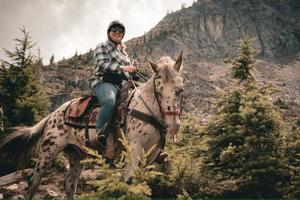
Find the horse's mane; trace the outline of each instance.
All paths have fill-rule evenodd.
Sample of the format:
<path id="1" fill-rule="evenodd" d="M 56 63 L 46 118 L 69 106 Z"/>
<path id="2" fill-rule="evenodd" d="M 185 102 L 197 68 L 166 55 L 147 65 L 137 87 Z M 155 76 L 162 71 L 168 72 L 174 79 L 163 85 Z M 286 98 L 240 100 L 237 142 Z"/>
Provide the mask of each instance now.
<path id="1" fill-rule="evenodd" d="M 161 57 L 158 64 L 159 65 L 161 69 L 160 70 L 164 76 L 164 78 L 168 81 L 173 80 L 177 75 L 176 71 L 173 68 L 173 67 L 175 63 L 169 56 L 164 56 L 166 57 Z"/>

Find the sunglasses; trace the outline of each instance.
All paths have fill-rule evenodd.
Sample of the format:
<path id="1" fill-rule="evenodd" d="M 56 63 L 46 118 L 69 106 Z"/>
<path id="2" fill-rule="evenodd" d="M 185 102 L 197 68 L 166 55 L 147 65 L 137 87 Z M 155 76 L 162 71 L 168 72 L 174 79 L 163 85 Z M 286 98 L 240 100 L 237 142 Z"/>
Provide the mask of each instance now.
<path id="1" fill-rule="evenodd" d="M 113 27 L 110 29 L 110 33 L 111 32 L 124 33 L 124 29 L 120 27 Z"/>

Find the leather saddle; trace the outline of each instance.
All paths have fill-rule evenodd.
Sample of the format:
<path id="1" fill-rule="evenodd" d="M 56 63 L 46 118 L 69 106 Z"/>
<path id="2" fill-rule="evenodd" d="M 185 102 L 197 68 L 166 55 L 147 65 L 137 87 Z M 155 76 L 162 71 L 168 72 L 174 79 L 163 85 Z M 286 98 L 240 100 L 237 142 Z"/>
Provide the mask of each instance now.
<path id="1" fill-rule="evenodd" d="M 68 107 L 65 112 L 64 118 L 65 124 L 71 126 L 79 128 L 84 128 L 86 127 L 91 128 L 95 128 L 96 126 L 96 122 L 98 114 L 100 110 L 100 106 L 96 97 L 94 96 L 88 96 L 88 97 L 76 99 L 72 101 Z"/>
<path id="2" fill-rule="evenodd" d="M 68 125 L 75 127 L 82 128 L 86 127 L 91 128 L 95 128 L 98 115 L 100 110 L 100 106 L 98 100 L 96 96 L 91 95 L 83 98 L 74 99 L 70 104 L 66 110 L 64 120 L 65 120 L 65 124 Z M 119 120 L 119 122 L 123 122 L 125 115 L 125 111 L 127 108 L 127 106 L 133 93 L 129 94 L 130 86 L 131 85 L 127 85 L 127 86 L 122 87 L 117 100 L 117 108 L 114 113 L 111 121 L 114 120 Z"/>

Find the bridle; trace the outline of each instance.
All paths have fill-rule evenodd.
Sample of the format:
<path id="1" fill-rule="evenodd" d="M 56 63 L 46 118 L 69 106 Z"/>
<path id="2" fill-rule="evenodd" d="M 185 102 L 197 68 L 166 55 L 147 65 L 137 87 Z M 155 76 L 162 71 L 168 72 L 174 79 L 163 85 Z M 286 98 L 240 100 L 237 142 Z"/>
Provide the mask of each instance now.
<path id="1" fill-rule="evenodd" d="M 164 121 L 166 115 L 167 116 L 181 116 L 182 112 L 182 100 L 180 99 L 179 107 L 172 111 L 168 110 L 169 111 L 163 110 L 163 109 L 161 105 L 161 102 L 159 101 L 158 92 L 156 91 L 155 82 L 155 80 L 159 77 L 154 77 L 153 84 L 154 82 L 154 91 L 155 99 L 157 102 L 159 107 L 161 119 L 162 118 Z"/>
<path id="2" fill-rule="evenodd" d="M 168 111 L 162 109 L 161 101 L 159 101 L 158 93 L 156 90 L 155 83 L 155 79 L 159 78 L 157 77 L 153 77 L 153 84 L 155 100 L 157 103 L 159 107 L 160 113 L 159 115 L 155 114 L 144 99 L 143 99 L 141 95 L 137 96 L 143 103 L 145 107 L 146 107 L 150 114 L 143 113 L 134 109 L 129 110 L 128 114 L 133 116 L 134 117 L 149 123 L 156 127 L 160 132 L 162 140 L 162 148 L 164 147 L 166 138 L 167 128 L 178 128 L 179 125 L 172 126 L 168 125 L 166 125 L 165 121 L 165 117 L 169 115 L 170 116 L 180 116 L 182 113 L 182 96 L 180 99 L 179 108 L 176 109 L 172 111 L 168 110 Z M 132 82 L 135 89 L 136 90 L 138 89 L 137 88 L 133 81 Z M 176 138 L 173 139 L 176 140 Z"/>

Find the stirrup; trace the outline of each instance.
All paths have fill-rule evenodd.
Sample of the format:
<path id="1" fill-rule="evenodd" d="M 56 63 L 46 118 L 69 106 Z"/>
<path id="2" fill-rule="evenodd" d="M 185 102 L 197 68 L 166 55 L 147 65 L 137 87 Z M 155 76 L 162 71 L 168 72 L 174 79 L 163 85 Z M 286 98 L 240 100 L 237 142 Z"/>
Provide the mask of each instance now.
<path id="1" fill-rule="evenodd" d="M 99 133 L 101 134 L 96 136 L 97 138 L 97 140 L 99 144 L 101 147 L 101 148 L 105 148 L 106 150 L 107 146 L 107 138 L 105 134 L 103 133 Z"/>

